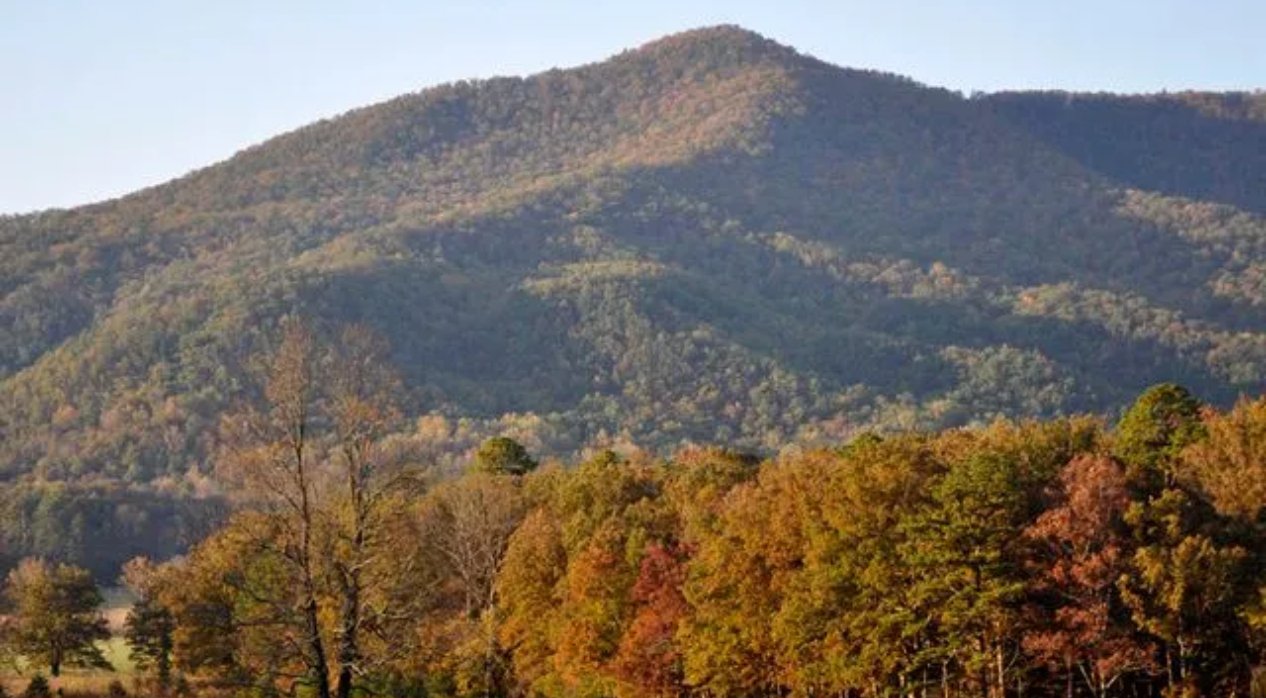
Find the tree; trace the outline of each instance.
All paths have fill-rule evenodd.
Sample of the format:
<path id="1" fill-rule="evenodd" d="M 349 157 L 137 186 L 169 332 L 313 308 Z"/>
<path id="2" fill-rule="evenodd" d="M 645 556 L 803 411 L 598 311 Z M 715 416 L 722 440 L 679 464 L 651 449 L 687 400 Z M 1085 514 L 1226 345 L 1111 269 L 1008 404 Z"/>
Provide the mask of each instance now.
<path id="1" fill-rule="evenodd" d="M 612 664 L 612 670 L 621 683 L 629 688 L 629 695 L 642 698 L 666 698 L 685 694 L 683 659 L 676 638 L 678 627 L 690 608 L 681 590 L 685 580 L 685 554 L 681 549 L 660 544 L 652 544 L 642 561 L 637 579 L 632 589 L 632 599 L 636 606 L 633 617 L 622 639 Z"/>
<path id="2" fill-rule="evenodd" d="M 1166 682 L 1176 691 L 1241 690 L 1248 674 L 1244 659 L 1248 632 L 1239 609 L 1252 590 L 1245 577 L 1250 560 L 1247 549 L 1235 540 L 1191 481 L 1184 455 L 1191 454 L 1215 470 L 1219 446 L 1206 446 L 1208 435 L 1199 402 L 1182 388 L 1167 383 L 1145 391 L 1121 421 L 1117 431 L 1116 453 L 1126 463 L 1129 479 L 1138 496 L 1123 516 L 1134 538 L 1135 550 L 1128 568 L 1118 581 L 1118 588 L 1135 624 L 1160 645 Z"/>
<path id="3" fill-rule="evenodd" d="M 53 565 L 42 560 L 29 558 L 24 560 L 9 574 L 5 591 L 13 609 L 15 618 L 11 632 L 11 640 L 16 651 L 40 665 L 48 666 L 52 676 L 57 677 L 64 666 L 79 666 L 105 669 L 112 669 L 95 642 L 109 639 L 110 635 L 105 619 L 98 611 L 102 598 L 89 573 L 83 569 L 63 564 Z"/>
<path id="4" fill-rule="evenodd" d="M 216 686 L 235 689 L 252 688 L 267 692 L 277 690 L 276 682 L 310 679 L 311 672 L 305 653 L 307 639 L 304 626 L 296 616 L 303 590 L 296 585 L 292 561 L 259 541 L 286 535 L 277 519 L 263 512 L 240 512 L 229 519 L 220 529 L 194 547 L 186 558 L 164 569 L 164 579 L 159 588 L 159 602 L 170 611 L 175 622 L 173 637 L 173 664 L 183 672 L 211 681 Z"/>
<path id="5" fill-rule="evenodd" d="M 1266 483 L 1266 396 L 1255 400 L 1241 399 L 1229 413 L 1224 414 L 1211 410 L 1205 411 L 1204 424 L 1209 433 L 1208 440 L 1189 446 L 1182 454 L 1184 474 L 1192 479 L 1197 488 L 1207 494 L 1218 511 L 1236 521 L 1246 537 L 1245 546 L 1255 552 L 1257 570 L 1266 567 Z M 1243 613 L 1257 637 L 1258 666 L 1266 656 L 1266 582 L 1258 582 L 1258 592 Z"/>
<path id="6" fill-rule="evenodd" d="M 655 466 L 640 460 L 627 461 L 607 450 L 596 454 L 571 472 L 547 470 L 524 480 L 526 499 L 540 503 L 512 536 L 496 589 L 506 608 L 501 637 L 511 651 L 520 686 L 530 692 L 547 695 L 593 696 L 610 695 L 617 685 L 609 665 L 617 651 L 632 610 L 631 590 L 638 575 L 638 564 L 649 543 L 668 537 L 673 520 L 663 505 Z"/>
<path id="7" fill-rule="evenodd" d="M 413 605 L 391 610 L 374 603 L 375 597 L 399 581 L 391 557 L 397 544 L 395 520 L 406 510 L 397 497 L 417 483 L 405 463 L 406 453 L 386 438 L 399 418 L 400 379 L 387 363 L 387 345 L 376 333 L 362 326 L 343 327 L 336 342 L 321 342 L 307 325 L 293 319 L 283 326 L 281 346 L 268 360 L 261 405 L 248 405 L 225 419 L 223 432 L 227 448 L 221 463 L 224 471 L 241 485 L 244 495 L 262 505 L 275 524 L 262 528 L 276 534 L 256 541 L 288 566 L 297 595 L 292 621 L 303 630 L 302 654 L 318 698 L 330 698 L 330 673 L 335 675 L 334 691 L 339 698 L 350 698 L 356 676 L 367 673 L 363 631 L 399 621 L 398 614 Z M 333 617 L 333 653 L 322 622 Z"/>
<path id="8" fill-rule="evenodd" d="M 916 607 L 908 591 L 917 579 L 917 570 L 905 565 L 900 553 L 906 527 L 902 523 L 924 508 L 934 476 L 943 467 L 932 458 L 927 438 L 903 436 L 884 440 L 862 437 L 824 463 L 816 492 L 820 492 L 821 512 L 805 513 L 806 550 L 803 568 L 783 599 L 776 616 L 775 633 L 780 645 L 781 662 L 796 684 L 817 693 L 836 695 L 880 686 L 909 688 L 915 682 L 926 684 L 929 673 L 940 674 L 947 663 L 933 643 L 926 609 Z"/>
<path id="9" fill-rule="evenodd" d="M 125 564 L 122 580 L 137 599 L 125 620 L 125 638 L 131 649 L 130 656 L 140 671 L 154 671 L 159 692 L 165 694 L 171 686 L 171 665 L 175 619 L 170 611 L 159 598 L 161 581 L 158 568 L 146 558 L 135 558 Z"/>
<path id="10" fill-rule="evenodd" d="M 499 436 L 484 441 L 477 451 L 469 467 L 473 472 L 521 476 L 536 469 L 538 464 L 521 444 L 509 437 Z"/>
<path id="11" fill-rule="evenodd" d="M 1127 572 L 1117 581 L 1122 597 L 1136 625 L 1159 641 L 1164 652 L 1164 666 L 1168 683 L 1175 688 L 1196 690 L 1204 694 L 1224 693 L 1215 689 L 1216 681 L 1231 680 L 1233 689 L 1243 689 L 1248 670 L 1245 661 L 1247 627 L 1240 613 L 1253 589 L 1247 576 L 1248 551 L 1237 545 L 1220 543 L 1207 533 L 1209 511 L 1185 491 L 1171 487 L 1145 503 L 1134 503 L 1124 515 L 1139 543 Z"/>
<path id="12" fill-rule="evenodd" d="M 1203 423 L 1210 438 L 1188 446 L 1182 453 L 1183 469 L 1203 491 L 1207 492 L 1220 512 L 1255 522 L 1266 508 L 1266 396 L 1255 400 L 1241 399 L 1229 413 L 1224 414 L 1211 410 L 1205 412 Z"/>
<path id="13" fill-rule="evenodd" d="M 450 610 L 447 644 L 466 647 L 457 653 L 469 658 L 465 665 L 457 668 L 459 684 L 469 692 L 487 696 L 504 694 L 505 685 L 504 649 L 498 638 L 502 616 L 496 582 L 504 563 L 510 540 L 525 515 L 525 505 L 517 483 L 508 478 L 476 472 L 438 487 L 429 494 L 423 504 L 420 527 L 426 546 L 435 552 L 435 565 L 441 569 L 455 591 L 456 607 Z"/>
<path id="14" fill-rule="evenodd" d="M 1034 564 L 1039 568 L 1031 590 L 1034 603 L 1041 611 L 1038 620 L 1024 638 L 1024 645 L 1039 662 L 1060 667 L 1065 673 L 1067 697 L 1074 694 L 1073 684 L 1078 673 L 1094 696 L 1104 696 L 1121 677 L 1132 671 L 1152 669 L 1152 647 L 1141 638 L 1130 622 L 1117 592 L 1116 581 L 1127 570 L 1131 549 L 1122 518 L 1130 503 L 1124 473 L 1120 466 L 1109 457 L 1088 455 L 1076 458 L 1062 471 L 1058 504 L 1045 512 L 1024 533 L 1038 544 Z"/>
<path id="15" fill-rule="evenodd" d="M 734 487 L 725 497 L 716 525 L 701 532 L 695 553 L 689 562 L 683 592 L 693 611 L 684 619 L 678 636 L 682 643 L 684 680 L 696 690 L 717 695 L 774 695 L 787 688 L 778 666 L 778 648 L 773 632 L 774 617 L 784 602 L 787 589 L 803 565 L 805 520 L 814 494 L 821 492 L 822 473 L 806 467 L 763 467 L 756 480 Z"/>
<path id="16" fill-rule="evenodd" d="M 1132 483 L 1149 491 L 1174 484 L 1176 472 L 1174 468 L 1182 449 L 1205 437 L 1205 430 L 1201 422 L 1201 403 L 1185 389 L 1175 384 L 1166 383 L 1149 388 L 1135 402 L 1117 425 L 1114 454 L 1125 465 Z"/>
<path id="17" fill-rule="evenodd" d="M 326 350 L 329 383 L 323 404 L 336 444 L 337 493 L 332 504 L 336 511 L 326 517 L 333 527 L 328 554 L 339 596 L 336 661 L 338 698 L 352 698 L 354 676 L 366 669 L 360 664 L 364 658 L 359 633 L 376 620 L 366 616 L 374 607 L 367 602 L 375 587 L 391 582 L 382 565 L 375 566 L 375 560 L 388 551 L 394 540 L 388 533 L 394 529 L 387 520 L 403 511 L 390 498 L 410 481 L 403 467 L 402 454 L 383 441 L 400 416 L 397 401 L 400 390 L 399 376 L 388 366 L 386 341 L 366 327 L 355 325 L 342 329 L 338 343 Z"/>
<path id="18" fill-rule="evenodd" d="M 318 523 L 317 500 L 317 455 L 314 451 L 315 407 L 318 396 L 318 354 L 312 331 L 300 321 L 290 320 L 283 327 L 280 347 L 268 360 L 263 406 L 248 405 L 223 419 L 223 432 L 228 450 L 219 463 L 223 472 L 244 486 L 244 491 L 286 522 L 280 529 L 281 539 L 271 542 L 291 569 L 298 593 L 294 620 L 303 630 L 302 654 L 318 698 L 331 698 L 328 651 L 321 631 L 315 535 Z"/>
<path id="19" fill-rule="evenodd" d="M 982 696 L 1000 698 L 1005 695 L 1007 675 L 1017 643 L 1018 612 L 1024 588 L 1019 533 L 1024 525 L 1025 497 L 1018 461 L 981 451 L 955 464 L 931 490 L 931 504 L 904 523 L 908 537 L 900 549 L 904 563 L 917 573 L 908 594 L 935 625 L 946 656 L 952 658 L 974 681 L 976 689 Z"/>
<path id="20" fill-rule="evenodd" d="M 568 562 L 559 521 L 551 511 L 541 507 L 529 514 L 510 539 L 502 570 L 497 579 L 497 594 L 504 600 L 505 618 L 499 633 L 502 644 L 513 648 L 512 657 L 514 676 L 522 694 L 537 692 L 534 687 L 550 674 L 559 615 L 556 590 L 566 573 Z"/>

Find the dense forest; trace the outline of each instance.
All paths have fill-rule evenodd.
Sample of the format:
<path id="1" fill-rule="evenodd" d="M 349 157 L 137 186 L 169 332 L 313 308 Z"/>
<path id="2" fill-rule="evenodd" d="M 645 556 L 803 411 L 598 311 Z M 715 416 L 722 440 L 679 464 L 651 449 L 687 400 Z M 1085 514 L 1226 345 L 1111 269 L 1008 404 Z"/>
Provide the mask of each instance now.
<path id="1" fill-rule="evenodd" d="M 1081 413 L 1116 415 L 1146 386 L 1172 380 L 1222 408 L 1266 385 L 1266 146 L 1261 94 L 1190 94 L 1137 97 L 1054 94 L 961 95 L 888 74 L 838 68 L 731 26 L 671 36 L 599 63 L 527 77 L 455 83 L 374 105 L 288 133 L 177 180 L 107 203 L 0 218 L 0 565 L 31 555 L 83 564 L 104 580 L 138 552 L 162 559 L 201 538 L 228 511 L 223 484 L 211 476 L 223 415 L 252 394 L 253 359 L 269 349 L 283 316 L 309 316 L 328 326 L 361 322 L 386 335 L 403 378 L 401 410 L 410 418 L 395 434 L 437 474 L 456 474 L 486 438 L 507 434 L 535 453 L 575 460 L 587 448 L 636 444 L 662 456 L 696 443 L 721 443 L 762 456 L 843 442 L 862 432 L 888 433 L 987 424 L 1000 417 L 1056 418 Z"/>
<path id="2" fill-rule="evenodd" d="M 1179 385 L 1163 384 L 1144 391 L 1111 429 L 1092 418 L 1009 421 L 930 432 L 857 435 L 842 445 L 789 450 L 772 460 L 721 448 L 686 447 L 665 458 L 633 448 L 594 451 L 575 463 L 541 462 L 513 438 L 484 441 L 459 476 L 437 480 L 410 455 L 393 428 L 403 418 L 401 380 L 386 364 L 386 343 L 366 327 L 349 327 L 326 339 L 294 320 L 265 363 L 256 398 L 237 405 L 221 422 L 217 472 L 240 506 L 185 556 L 160 565 L 141 557 L 126 564 L 123 578 L 139 597 L 125 626 L 136 663 L 155 693 L 261 696 L 533 697 L 1006 696 L 1261 696 L 1266 654 L 1266 398 L 1243 399 L 1227 411 L 1208 408 Z M 104 633 L 88 572 L 29 559 L 8 576 L 9 622 L 0 615 L 0 645 L 51 668 L 102 662 L 91 641 Z"/>

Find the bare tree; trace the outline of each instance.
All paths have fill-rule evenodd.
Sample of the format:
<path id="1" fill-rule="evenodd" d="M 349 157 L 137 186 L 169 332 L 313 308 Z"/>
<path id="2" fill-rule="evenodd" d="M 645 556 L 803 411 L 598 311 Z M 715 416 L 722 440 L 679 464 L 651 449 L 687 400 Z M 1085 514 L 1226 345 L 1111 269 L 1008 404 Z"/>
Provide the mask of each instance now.
<path id="1" fill-rule="evenodd" d="M 302 621 L 306 663 L 313 676 L 318 698 L 351 698 L 355 678 L 368 672 L 363 635 L 367 628 L 379 633 L 411 617 L 412 605 L 386 605 L 383 598 L 399 598 L 399 587 L 414 570 L 414 557 L 384 561 L 384 553 L 400 552 L 398 519 L 408 510 L 402 496 L 418 485 L 405 451 L 387 438 L 400 419 L 401 381 L 388 364 L 386 342 L 372 330 L 359 325 L 342 328 L 333 342 L 318 342 L 310 328 L 294 320 L 285 325 L 281 344 L 269 361 L 262 407 L 248 406 L 226 421 L 225 435 L 229 450 L 223 464 L 246 498 L 256 500 L 278 517 L 283 534 L 279 552 L 295 571 L 299 598 L 296 618 Z M 333 631 L 322 634 L 321 618 L 333 618 Z"/>
<path id="2" fill-rule="evenodd" d="M 283 325 L 281 344 L 268 361 L 263 406 L 247 405 L 225 418 L 223 426 L 226 452 L 219 462 L 221 472 L 238 485 L 244 495 L 277 515 L 281 534 L 275 542 L 279 554 L 291 567 L 298 586 L 295 614 L 302 637 L 303 658 L 313 679 L 318 698 L 330 698 L 329 663 L 320 623 L 314 538 L 318 522 L 317 462 L 314 443 L 314 413 L 318 398 L 316 344 L 311 330 L 303 323 L 292 320 Z"/>
<path id="3" fill-rule="evenodd" d="M 368 574 L 383 552 L 390 552 L 393 528 L 387 520 L 401 510 L 392 506 L 392 495 L 413 483 L 402 453 L 384 442 L 384 437 L 401 416 L 397 405 L 401 382 L 387 362 L 385 341 L 371 330 L 359 325 L 345 328 L 327 356 L 329 386 L 326 410 L 336 443 L 333 461 L 339 495 L 332 511 L 333 529 L 330 564 L 340 600 L 337 633 L 337 697 L 351 697 L 354 676 L 362 670 L 360 636 L 364 624 L 377 621 L 367 614 L 366 596 L 385 580 L 381 574 Z"/>
<path id="4" fill-rule="evenodd" d="M 501 668 L 501 650 L 497 638 L 497 578 L 503 565 L 510 538 L 525 516 L 525 506 L 516 477 L 475 472 L 438 488 L 433 494 L 423 518 L 423 531 L 429 546 L 437 552 L 460 588 L 465 618 L 477 625 L 482 647 L 479 670 L 484 696 L 491 695 Z"/>

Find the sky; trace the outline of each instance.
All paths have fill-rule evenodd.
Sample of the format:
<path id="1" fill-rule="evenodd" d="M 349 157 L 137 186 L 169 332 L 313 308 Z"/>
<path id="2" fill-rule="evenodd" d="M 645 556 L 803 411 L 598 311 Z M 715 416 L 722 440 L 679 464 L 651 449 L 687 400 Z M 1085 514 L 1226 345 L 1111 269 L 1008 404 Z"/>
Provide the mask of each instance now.
<path id="1" fill-rule="evenodd" d="M 592 62 L 673 32 L 714 24 L 737 24 L 838 65 L 900 73 L 927 84 L 965 91 L 1042 88 L 1087 91 L 1142 92 L 1189 89 L 1266 89 L 1266 0 L 502 0 L 400 1 L 360 0 L 0 0 L 0 214 L 91 203 L 162 182 L 229 157 L 243 148 L 310 122 L 395 96 L 453 80 L 529 73 Z"/>

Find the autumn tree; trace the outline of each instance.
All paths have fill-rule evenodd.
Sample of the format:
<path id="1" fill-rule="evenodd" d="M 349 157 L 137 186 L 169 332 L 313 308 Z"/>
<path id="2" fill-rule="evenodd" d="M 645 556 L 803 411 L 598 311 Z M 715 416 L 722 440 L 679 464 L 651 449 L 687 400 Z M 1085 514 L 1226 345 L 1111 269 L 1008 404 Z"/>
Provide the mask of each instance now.
<path id="1" fill-rule="evenodd" d="M 1208 409 L 1204 416 L 1204 424 L 1209 434 L 1208 439 L 1189 446 L 1182 454 L 1184 474 L 1193 480 L 1196 487 L 1207 494 L 1216 509 L 1236 522 L 1245 547 L 1252 552 L 1252 564 L 1258 572 L 1266 567 L 1266 471 L 1266 396 L 1255 400 L 1242 399 L 1227 414 Z M 1256 593 L 1249 592 L 1250 600 L 1243 612 L 1255 635 L 1258 665 L 1266 658 L 1266 583 L 1258 581 Z"/>
<path id="2" fill-rule="evenodd" d="M 261 404 L 245 406 L 225 419 L 223 471 L 240 485 L 245 496 L 261 506 L 276 520 L 278 536 L 259 542 L 270 547 L 291 572 L 295 594 L 294 619 L 302 634 L 302 655 L 318 698 L 329 698 L 331 673 L 335 674 L 334 692 L 341 698 L 350 698 L 356 676 L 367 673 L 361 633 L 379 620 L 365 615 L 380 608 L 370 604 L 375 588 L 394 583 L 383 567 L 374 574 L 371 569 L 391 545 L 389 520 L 401 512 L 394 497 L 417 482 L 404 467 L 404 454 L 384 439 L 398 417 L 399 378 L 387 365 L 385 343 L 373 332 L 361 326 L 345 327 L 333 342 L 320 342 L 310 327 L 293 320 L 283 326 L 280 346 L 267 360 Z M 335 619 L 332 650 L 321 625 L 327 602 Z"/>
<path id="3" fill-rule="evenodd" d="M 727 493 L 715 524 L 700 532 L 695 553 L 690 560 L 683 592 L 693 611 L 682 622 L 678 637 L 682 644 L 684 679 L 691 688 L 716 695 L 774 694 L 786 686 L 780 667 L 779 647 L 774 634 L 774 619 L 802 565 L 805 548 L 804 521 L 814 495 L 821 492 L 822 471 L 785 462 L 777 467 L 763 467 L 756 479 L 733 488 Z"/>
<path id="4" fill-rule="evenodd" d="M 336 630 L 336 697 L 351 698 L 355 676 L 367 673 L 360 635 L 365 628 L 378 626 L 376 615 L 394 613 L 371 603 L 378 588 L 395 583 L 385 566 L 375 564 L 396 542 L 389 519 L 404 514 L 394 496 L 418 484 L 405 467 L 405 454 L 384 439 L 400 417 L 398 402 L 401 390 L 399 377 L 389 366 L 385 340 L 362 325 L 346 326 L 322 357 L 325 376 L 323 415 L 330 425 L 334 442 L 332 495 L 328 500 L 329 512 L 322 512 L 330 528 L 326 545 L 327 564 L 333 571 L 338 601 L 338 624 Z"/>
<path id="5" fill-rule="evenodd" d="M 1177 690 L 1191 690 L 1204 694 L 1242 691 L 1247 679 L 1248 668 L 1244 661 L 1247 647 L 1246 628 L 1240 610 L 1252 588 L 1246 576 L 1249 551 L 1233 542 L 1219 540 L 1210 524 L 1208 507 L 1181 489 L 1167 488 L 1161 495 L 1132 505 L 1124 516 L 1135 537 L 1137 546 L 1129 570 L 1117 581 L 1122 597 L 1136 625 L 1161 643 L 1165 680 Z"/>
<path id="6" fill-rule="evenodd" d="M 941 472 L 927 438 L 910 435 L 885 439 L 861 438 L 834 454 L 808 454 L 805 458 L 821 461 L 820 511 L 809 509 L 802 524 L 806 538 L 805 564 L 785 596 L 774 620 L 774 635 L 779 644 L 780 661 L 793 685 L 818 693 L 838 694 L 861 690 L 900 689 L 903 683 L 912 692 L 917 684 L 941 679 L 946 662 L 930 631 L 927 612 L 913 604 L 917 599 L 907 593 L 917 578 L 917 571 L 904 564 L 900 550 L 906 537 L 903 522 L 924 508 L 934 477 Z"/>
<path id="7" fill-rule="evenodd" d="M 32 662 L 47 667 L 54 678 L 61 675 L 62 668 L 70 666 L 111 669 L 101 650 L 95 643 L 109 639 L 110 635 L 105 619 L 98 610 L 103 598 L 87 570 L 63 564 L 52 564 L 39 559 L 28 558 L 22 561 L 8 576 L 5 592 L 13 612 L 12 626 L 8 632 L 13 648 Z"/>
<path id="8" fill-rule="evenodd" d="M 497 594 L 503 600 L 504 620 L 499 630 L 500 641 L 506 646 L 512 648 L 511 661 L 517 689 L 520 694 L 532 693 L 551 673 L 558 613 L 556 589 L 566 573 L 568 560 L 557 515 L 545 508 L 539 508 L 529 514 L 510 538 L 503 567 L 496 581 Z"/>
<path id="9" fill-rule="evenodd" d="M 637 578 L 638 567 L 647 545 L 668 536 L 672 527 L 671 518 L 661 504 L 661 484 L 652 463 L 636 459 L 624 459 L 609 451 L 596 454 L 582 463 L 561 482 L 550 505 L 559 517 L 562 540 L 568 556 L 568 566 L 559 586 L 558 626 L 554 662 L 559 689 L 579 695 L 609 695 L 616 683 L 610 668 L 632 613 L 631 589 Z"/>
<path id="10" fill-rule="evenodd" d="M 540 503 L 512 538 L 497 585 L 507 613 L 501 635 L 512 651 L 512 659 L 522 688 L 545 695 L 608 696 L 618 685 L 610 667 L 634 609 L 630 593 L 647 546 L 670 536 L 674 521 L 663 504 L 659 470 L 653 462 L 636 459 L 628 460 L 606 450 L 594 455 L 570 472 L 536 472 L 524 486 L 531 499 Z"/>
<path id="11" fill-rule="evenodd" d="M 634 605 L 633 615 L 621 640 L 611 666 L 616 677 L 626 689 L 621 693 L 638 698 L 668 698 L 681 695 L 686 691 L 682 653 L 676 635 L 681 622 L 690 609 L 682 591 L 686 573 L 687 552 L 679 547 L 656 543 L 650 546 L 641 562 L 637 578 L 631 591 L 631 599 Z"/>
<path id="12" fill-rule="evenodd" d="M 1200 403 L 1182 388 L 1168 383 L 1151 388 L 1138 398 L 1117 427 L 1115 453 L 1126 463 L 1128 476 L 1138 496 L 1125 513 L 1135 549 L 1128 568 L 1118 581 L 1118 588 L 1135 624 L 1159 643 L 1164 680 L 1176 691 L 1237 690 L 1246 682 L 1247 670 L 1243 663 L 1246 628 L 1238 610 L 1246 592 L 1247 549 L 1227 534 L 1214 509 L 1184 476 L 1183 453 L 1204 453 L 1200 445 L 1208 438 Z"/>
<path id="13" fill-rule="evenodd" d="M 675 453 L 667 466 L 664 493 L 669 505 L 678 519 L 677 524 L 682 544 L 693 546 L 700 537 L 713 530 L 718 524 L 718 517 L 728 493 L 738 486 L 755 478 L 760 470 L 760 459 L 753 455 L 716 447 L 706 448 L 691 446 Z"/>
<path id="14" fill-rule="evenodd" d="M 509 477 L 475 471 L 455 481 L 443 484 L 428 494 L 420 515 L 420 528 L 425 546 L 434 552 L 434 565 L 442 570 L 456 593 L 457 606 L 448 620 L 451 646 L 465 646 L 461 653 L 473 660 L 457 669 L 459 686 L 484 696 L 505 693 L 506 653 L 499 640 L 502 613 L 498 600 L 497 578 L 503 566 L 511 537 L 522 522 L 526 509 L 518 483 Z"/>
<path id="15" fill-rule="evenodd" d="M 283 522 L 278 531 L 282 536 L 271 543 L 290 569 L 297 592 L 293 618 L 302 635 L 301 652 L 317 697 L 330 698 L 329 650 L 321 631 L 319 604 L 317 542 L 319 485 L 316 406 L 320 388 L 318 346 L 310 328 L 293 319 L 283 325 L 280 347 L 268 358 L 262 404 L 243 406 L 239 411 L 224 418 L 223 431 L 227 450 L 220 462 L 221 471 L 240 485 L 247 496 L 266 507 Z"/>
<path id="16" fill-rule="evenodd" d="M 1127 569 L 1133 551 L 1123 519 L 1130 502 L 1124 471 L 1115 460 L 1098 454 L 1076 457 L 1061 473 L 1058 502 L 1025 530 L 1025 535 L 1037 544 L 1032 563 L 1038 570 L 1030 592 L 1039 619 L 1024 637 L 1024 647 L 1041 663 L 1056 667 L 1065 674 L 1066 696 L 1074 695 L 1074 683 L 1080 679 L 1095 696 L 1105 696 L 1120 679 L 1132 672 L 1152 669 L 1152 647 L 1137 633 L 1117 592 L 1117 580 Z"/>
<path id="17" fill-rule="evenodd" d="M 1209 438 L 1189 445 L 1182 453 L 1184 473 L 1209 495 L 1220 512 L 1252 521 L 1258 520 L 1266 506 L 1266 396 L 1254 400 L 1242 399 L 1226 414 L 1207 410 L 1202 421 Z"/>
<path id="18" fill-rule="evenodd" d="M 306 653 L 308 640 L 301 620 L 295 614 L 304 590 L 295 583 L 293 561 L 264 540 L 287 535 L 282 520 L 263 512 L 238 512 L 217 531 L 194 547 L 186 558 L 165 568 L 158 601 L 171 612 L 175 624 L 172 638 L 174 667 L 220 689 L 255 689 L 266 693 L 312 677 Z"/>

